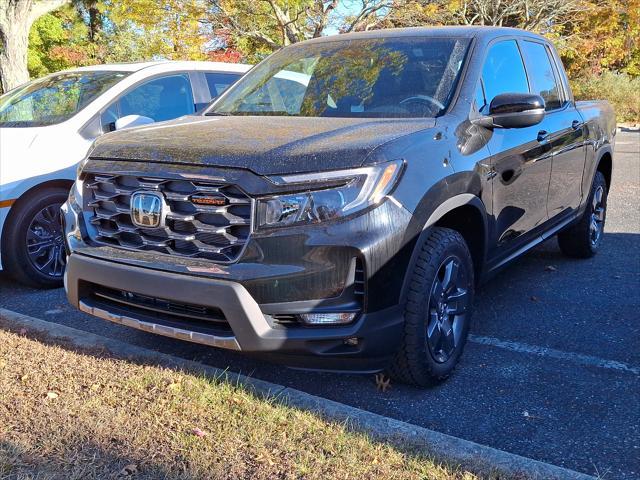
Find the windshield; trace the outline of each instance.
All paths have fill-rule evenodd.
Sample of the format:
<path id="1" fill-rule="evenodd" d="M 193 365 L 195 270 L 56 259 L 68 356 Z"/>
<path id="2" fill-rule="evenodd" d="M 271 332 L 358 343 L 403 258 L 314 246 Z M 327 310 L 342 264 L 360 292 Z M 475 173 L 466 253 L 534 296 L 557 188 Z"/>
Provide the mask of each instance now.
<path id="1" fill-rule="evenodd" d="M 95 71 L 93 72 L 71 72 L 58 74 L 35 80 L 0 97 L 0 127 L 31 127 L 52 125 L 69 119 L 109 88 L 127 76 L 129 72 L 105 71 Z"/>
<path id="2" fill-rule="evenodd" d="M 272 55 L 246 75 L 210 108 L 206 115 L 276 115 L 318 117 L 434 117 L 443 113 L 446 109 L 458 78 L 469 41 L 464 38 L 402 38 L 341 40 L 328 42 L 294 45 Z"/>

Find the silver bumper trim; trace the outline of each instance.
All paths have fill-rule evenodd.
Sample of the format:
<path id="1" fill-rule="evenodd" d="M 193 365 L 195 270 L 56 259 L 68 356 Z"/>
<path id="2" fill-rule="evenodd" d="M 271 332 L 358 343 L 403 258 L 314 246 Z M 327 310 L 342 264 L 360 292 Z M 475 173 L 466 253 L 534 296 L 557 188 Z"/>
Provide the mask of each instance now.
<path id="1" fill-rule="evenodd" d="M 81 300 L 79 303 L 79 309 L 84 312 L 105 320 L 144 331 L 169 337 L 215 347 L 233 350 L 241 350 L 240 346 L 235 337 L 223 337 L 170 327 L 150 322 L 147 322 L 123 315 L 116 314 L 100 308 L 90 306 Z"/>

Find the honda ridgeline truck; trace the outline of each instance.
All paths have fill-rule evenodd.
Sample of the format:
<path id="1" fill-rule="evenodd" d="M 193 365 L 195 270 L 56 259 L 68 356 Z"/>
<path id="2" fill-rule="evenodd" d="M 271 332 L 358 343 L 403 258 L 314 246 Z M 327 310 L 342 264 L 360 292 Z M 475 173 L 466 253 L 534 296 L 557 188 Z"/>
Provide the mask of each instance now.
<path id="1" fill-rule="evenodd" d="M 556 233 L 561 250 L 572 258 L 594 256 L 601 244 L 611 178 L 615 127 L 614 111 L 605 101 L 574 102 L 564 69 L 552 45 L 540 36 L 514 29 L 462 27 L 452 28 L 387 30 L 319 38 L 287 47 L 265 59 L 200 115 L 115 133 L 99 138 L 78 170 L 78 178 L 63 211 L 67 255 L 66 288 L 70 302 L 84 312 L 117 323 L 166 336 L 259 355 L 298 368 L 368 372 L 386 369 L 401 381 L 422 385 L 447 378 L 460 358 L 468 334 L 475 287 L 501 267 Z"/>

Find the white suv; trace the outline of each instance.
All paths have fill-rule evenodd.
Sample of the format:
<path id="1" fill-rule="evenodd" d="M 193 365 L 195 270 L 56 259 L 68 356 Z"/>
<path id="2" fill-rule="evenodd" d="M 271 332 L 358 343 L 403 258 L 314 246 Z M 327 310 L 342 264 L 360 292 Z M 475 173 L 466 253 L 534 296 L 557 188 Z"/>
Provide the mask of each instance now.
<path id="1" fill-rule="evenodd" d="M 40 287 L 53 287 L 61 285 L 65 264 L 65 257 L 59 220 L 59 208 L 66 199 L 75 177 L 77 164 L 85 157 L 94 139 L 103 134 L 117 129 L 172 119 L 194 113 L 203 108 L 249 69 L 248 65 L 207 62 L 172 62 L 165 61 L 86 67 L 57 73 L 32 81 L 13 90 L 0 97 L 0 215 L 1 253 L 0 266 L 21 282 Z"/>

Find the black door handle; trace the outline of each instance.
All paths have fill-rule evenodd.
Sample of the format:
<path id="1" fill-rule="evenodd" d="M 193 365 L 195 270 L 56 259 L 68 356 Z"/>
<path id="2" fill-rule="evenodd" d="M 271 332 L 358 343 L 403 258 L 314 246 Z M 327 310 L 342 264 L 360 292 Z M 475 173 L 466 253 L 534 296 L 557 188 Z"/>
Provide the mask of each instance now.
<path id="1" fill-rule="evenodd" d="M 543 142 L 547 140 L 549 136 L 549 132 L 548 132 L 545 130 L 540 130 L 538 133 L 537 137 L 537 141 L 539 142 Z"/>
<path id="2" fill-rule="evenodd" d="M 573 130 L 577 130 L 583 126 L 583 123 L 578 120 L 573 120 L 572 125 L 571 125 Z"/>

